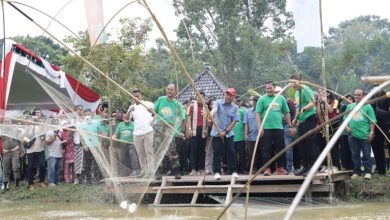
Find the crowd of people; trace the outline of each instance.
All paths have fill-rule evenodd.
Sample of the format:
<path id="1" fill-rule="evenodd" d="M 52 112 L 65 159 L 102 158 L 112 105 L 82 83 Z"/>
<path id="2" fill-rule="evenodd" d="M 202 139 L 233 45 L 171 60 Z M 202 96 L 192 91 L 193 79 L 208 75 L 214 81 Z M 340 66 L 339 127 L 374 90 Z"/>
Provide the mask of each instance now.
<path id="1" fill-rule="evenodd" d="M 240 174 L 248 174 L 253 162 L 253 173 L 294 140 L 304 135 L 306 137 L 264 170 L 263 175 L 306 175 L 325 146 L 328 138 L 332 136 L 351 110 L 362 100 L 366 91 L 362 89 L 356 89 L 353 94 L 338 99 L 334 94 L 323 89 L 314 90 L 308 86 L 299 83 L 297 76 L 292 76 L 291 86 L 295 92 L 294 97 L 290 98 L 283 94 L 283 90 L 271 81 L 265 82 L 265 94 L 261 96 L 250 96 L 250 102 L 237 97 L 235 88 L 227 88 L 223 99 L 206 97 L 204 91 L 199 91 L 200 97 L 195 97 L 183 104 L 176 99 L 176 89 L 174 84 L 169 84 L 166 89 L 166 95 L 158 98 L 154 103 L 143 100 L 141 90 L 134 90 L 132 94 L 135 98 L 132 105 L 125 110 L 117 109 L 111 116 L 107 116 L 107 106 L 103 103 L 96 113 L 80 105 L 76 106 L 72 114 L 60 113 L 43 118 L 42 110 L 37 108 L 22 120 L 2 118 L 0 149 L 1 157 L 0 178 L 3 193 L 9 190 L 11 181 L 15 182 L 15 188 L 20 188 L 19 181 L 26 180 L 31 191 L 36 187 L 36 179 L 41 187 L 53 187 L 62 182 L 68 184 L 88 184 L 99 183 L 104 176 L 117 177 L 121 176 L 150 177 L 161 179 L 162 175 L 173 175 L 179 180 L 183 174 L 193 175 L 212 174 L 216 180 L 221 179 L 221 174 L 228 174 L 235 178 Z M 353 170 L 352 178 L 360 178 L 371 179 L 373 171 L 384 176 L 389 168 L 389 146 L 385 138 L 390 128 L 390 102 L 386 99 L 371 104 L 367 104 L 353 116 L 343 134 L 331 151 L 331 159 L 323 162 L 320 172 L 334 172 L 338 170 Z M 317 127 L 327 120 L 333 120 L 326 129 Z M 317 131 L 309 135 L 305 134 L 313 129 Z M 50 124 L 52 129 L 47 128 L 46 124 Z"/>

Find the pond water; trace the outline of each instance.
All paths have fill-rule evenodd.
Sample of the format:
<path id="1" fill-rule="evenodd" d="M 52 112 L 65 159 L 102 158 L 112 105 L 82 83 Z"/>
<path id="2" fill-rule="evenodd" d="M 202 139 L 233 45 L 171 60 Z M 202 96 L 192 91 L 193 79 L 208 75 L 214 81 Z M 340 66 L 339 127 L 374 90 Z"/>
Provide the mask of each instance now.
<path id="1" fill-rule="evenodd" d="M 85 219 L 89 220 L 100 219 L 138 219 L 142 220 L 157 219 L 167 220 L 192 219 L 215 219 L 221 212 L 223 208 L 162 208 L 148 207 L 147 205 L 141 206 L 135 214 L 130 214 L 116 205 L 103 204 L 55 203 L 42 203 L 10 202 L 0 202 L 0 219 L 16 219 L 21 220 L 26 219 Z M 299 207 L 294 216 L 294 219 L 337 219 L 344 220 L 349 219 L 353 220 L 362 219 L 390 219 L 390 202 L 369 202 L 365 203 L 339 203 L 335 205 L 324 204 L 306 205 L 303 207 Z M 282 219 L 286 212 L 288 206 L 275 203 L 266 205 L 259 203 L 257 204 L 251 204 L 248 208 L 248 219 Z M 234 204 L 223 217 L 223 219 L 243 219 L 244 215 L 244 209 L 242 204 Z"/>

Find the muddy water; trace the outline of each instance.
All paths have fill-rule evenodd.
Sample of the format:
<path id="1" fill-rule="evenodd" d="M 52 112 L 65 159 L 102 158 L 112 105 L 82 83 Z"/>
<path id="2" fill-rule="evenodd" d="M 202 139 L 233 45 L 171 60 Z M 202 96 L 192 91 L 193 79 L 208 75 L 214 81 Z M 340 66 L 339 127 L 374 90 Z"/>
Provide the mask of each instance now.
<path id="1" fill-rule="evenodd" d="M 143 219 L 147 220 L 152 219 L 172 220 L 191 219 L 215 219 L 221 211 L 221 208 L 153 208 L 146 206 L 141 206 L 136 214 L 130 214 L 116 205 L 79 204 L 61 203 L 28 203 L 2 202 L 0 205 L 0 219 L 16 219 L 21 220 L 26 219 L 85 219 L 89 220 L 100 219 Z M 312 206 L 300 207 L 294 215 L 294 219 L 337 219 L 344 220 L 349 219 L 353 220 L 362 219 L 390 219 L 390 202 L 369 202 L 356 204 L 344 203 L 339 203 L 336 205 L 323 204 Z M 287 210 L 287 206 L 271 205 L 251 204 L 248 210 L 248 219 L 282 219 Z M 244 211 L 242 204 L 236 204 L 224 215 L 223 219 L 243 219 Z"/>

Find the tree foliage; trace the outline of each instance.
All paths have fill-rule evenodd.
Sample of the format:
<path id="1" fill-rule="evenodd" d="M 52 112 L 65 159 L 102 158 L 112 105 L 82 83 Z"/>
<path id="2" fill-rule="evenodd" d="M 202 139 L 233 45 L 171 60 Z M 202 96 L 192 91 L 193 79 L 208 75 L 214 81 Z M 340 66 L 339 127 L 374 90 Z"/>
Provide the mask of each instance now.
<path id="1" fill-rule="evenodd" d="M 213 73 L 227 85 L 237 88 L 240 94 L 257 87 L 269 80 L 278 81 L 286 80 L 297 71 L 304 74 L 304 79 L 322 85 L 320 80 L 321 72 L 321 48 L 306 48 L 303 53 L 297 54 L 295 49 L 296 41 L 290 36 L 292 25 L 291 14 L 285 11 L 286 0 L 243 0 L 239 1 L 173 0 L 176 10 L 182 21 L 177 28 L 177 40 L 172 43 L 190 74 L 193 78 L 202 71 L 205 63 L 210 64 Z M 146 49 L 145 45 L 153 23 L 149 20 L 125 18 L 120 21 L 121 27 L 117 30 L 118 38 L 91 48 L 87 32 L 79 32 L 77 37 L 68 37 L 64 40 L 72 45 L 74 49 L 128 91 L 137 88 L 142 90 L 146 99 L 153 100 L 164 93 L 166 84 L 175 83 L 179 89 L 184 87 L 188 82 L 183 76 L 178 65 L 171 55 L 164 40 L 157 38 L 155 47 Z M 353 89 L 364 86 L 359 77 L 366 75 L 387 75 L 390 68 L 390 24 L 388 20 L 375 16 L 363 16 L 340 23 L 338 27 L 331 28 L 325 39 L 326 78 L 328 87 L 342 94 L 353 91 Z M 85 64 L 78 57 L 67 54 L 65 50 L 44 37 L 32 38 L 28 36 L 13 38 L 44 57 L 48 55 L 50 61 L 58 65 L 63 64 L 63 69 L 73 75 L 96 91 L 104 98 L 110 97 L 114 107 L 127 106 L 132 100 L 118 88 L 108 83 L 102 76 Z M 264 93 L 262 89 L 257 91 Z"/>
<path id="2" fill-rule="evenodd" d="M 54 64 L 58 66 L 60 66 L 62 62 L 61 62 L 63 58 L 67 56 L 68 54 L 67 50 L 63 48 L 58 44 L 54 42 L 53 41 L 52 39 L 44 36 L 32 37 L 28 35 L 26 36 L 20 36 L 12 37 L 12 40 L 23 45 L 31 50 L 38 55 L 38 56 L 43 57 L 48 60 Z"/>

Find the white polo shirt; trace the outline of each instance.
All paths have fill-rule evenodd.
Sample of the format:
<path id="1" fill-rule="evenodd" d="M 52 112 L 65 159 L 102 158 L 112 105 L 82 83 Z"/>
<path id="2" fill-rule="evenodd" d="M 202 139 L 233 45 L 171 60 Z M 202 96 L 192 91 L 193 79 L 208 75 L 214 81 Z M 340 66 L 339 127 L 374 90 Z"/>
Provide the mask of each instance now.
<path id="1" fill-rule="evenodd" d="M 134 106 L 134 110 L 130 113 L 134 121 L 134 130 L 133 135 L 137 136 L 146 134 L 152 131 L 153 131 L 153 126 L 152 128 L 151 123 L 153 119 L 152 115 L 143 105 L 139 104 L 137 105 L 135 104 L 130 107 Z M 154 104 L 150 102 L 146 101 L 142 101 L 143 104 L 152 109 L 154 108 Z"/>

